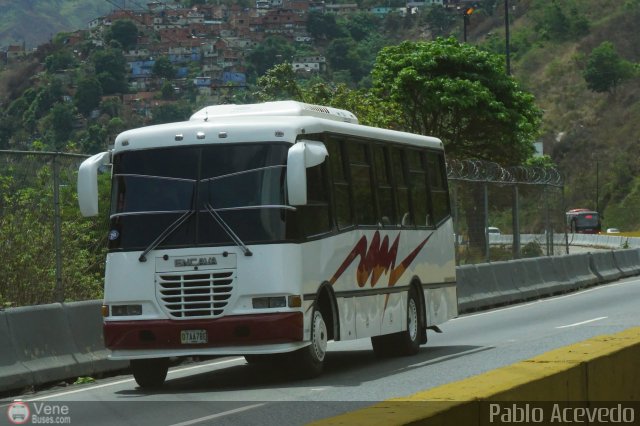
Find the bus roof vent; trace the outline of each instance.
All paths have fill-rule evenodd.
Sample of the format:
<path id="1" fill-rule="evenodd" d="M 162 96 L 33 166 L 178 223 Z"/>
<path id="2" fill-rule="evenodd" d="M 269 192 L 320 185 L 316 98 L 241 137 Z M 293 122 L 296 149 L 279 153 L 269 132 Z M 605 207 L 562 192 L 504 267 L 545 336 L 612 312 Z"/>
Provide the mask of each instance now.
<path id="1" fill-rule="evenodd" d="M 215 122 L 217 118 L 240 117 L 263 116 L 311 116 L 330 120 L 346 122 L 357 124 L 358 120 L 354 114 L 348 111 L 325 106 L 313 105 L 295 101 L 278 101 L 257 104 L 237 105 L 233 104 L 229 105 L 216 105 L 206 107 L 196 112 L 190 117 L 190 121 L 200 121 Z"/>

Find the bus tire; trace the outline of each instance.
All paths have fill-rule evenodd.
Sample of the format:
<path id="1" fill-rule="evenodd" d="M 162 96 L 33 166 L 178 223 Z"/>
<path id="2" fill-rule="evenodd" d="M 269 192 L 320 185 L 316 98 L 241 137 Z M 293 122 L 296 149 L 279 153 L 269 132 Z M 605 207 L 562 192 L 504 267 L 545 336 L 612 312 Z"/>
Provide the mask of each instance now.
<path id="1" fill-rule="evenodd" d="M 130 365 L 134 378 L 139 386 L 144 389 L 157 388 L 161 387 L 165 380 L 168 371 L 169 363 L 169 358 L 156 358 L 154 359 L 147 359 L 131 360 Z"/>
<path id="2" fill-rule="evenodd" d="M 397 347 L 399 355 L 414 355 L 418 353 L 422 338 L 421 332 L 423 328 L 422 320 L 420 299 L 415 289 L 413 287 L 408 291 L 407 310 L 407 329 L 399 334 L 398 337 Z"/>
<path id="3" fill-rule="evenodd" d="M 424 339 L 424 329 L 421 318 L 420 309 L 421 303 L 415 288 L 411 288 L 408 293 L 407 310 L 407 330 L 400 332 L 391 334 L 371 337 L 371 342 L 375 355 L 379 357 L 385 357 L 411 355 L 418 353 L 421 343 Z"/>
<path id="4" fill-rule="evenodd" d="M 323 369 L 327 347 L 328 337 L 328 333 L 325 321 L 321 311 L 315 307 L 312 314 L 311 331 L 311 344 L 303 348 L 292 353 L 295 369 L 294 371 L 297 377 L 304 378 L 311 378 L 320 375 Z"/>

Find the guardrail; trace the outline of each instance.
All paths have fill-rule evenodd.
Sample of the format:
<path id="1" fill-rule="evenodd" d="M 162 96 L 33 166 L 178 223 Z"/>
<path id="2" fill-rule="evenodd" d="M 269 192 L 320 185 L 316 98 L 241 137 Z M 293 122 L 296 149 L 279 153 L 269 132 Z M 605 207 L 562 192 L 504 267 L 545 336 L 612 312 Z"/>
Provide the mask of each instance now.
<path id="1" fill-rule="evenodd" d="M 70 302 L 0 310 L 0 392 L 40 385 L 82 376 L 92 376 L 128 368 L 128 362 L 107 360 L 108 352 L 104 347 L 102 330 L 101 301 Z M 573 291 L 630 276 L 640 274 L 640 248 L 561 256 L 532 258 L 520 260 L 461 266 L 457 270 L 459 313 L 465 313 Z"/>
<path id="2" fill-rule="evenodd" d="M 0 310 L 0 387 L 0 391 L 23 388 L 85 376 L 92 376 L 128 368 L 128 362 L 106 360 L 108 353 L 104 346 L 102 332 L 101 301 L 85 301 L 64 304 L 58 303 Z"/>
<path id="3" fill-rule="evenodd" d="M 596 247 L 600 247 L 616 249 L 623 248 L 640 248 L 640 237 L 629 237 L 612 234 L 567 234 L 569 246 Z M 492 245 L 509 245 L 513 243 L 513 235 L 507 234 L 489 234 L 489 243 Z M 537 242 L 542 245 L 546 243 L 546 234 L 520 234 L 520 244 L 523 245 L 532 242 Z M 565 244 L 565 234 L 553 234 L 553 244 L 561 246 Z"/>

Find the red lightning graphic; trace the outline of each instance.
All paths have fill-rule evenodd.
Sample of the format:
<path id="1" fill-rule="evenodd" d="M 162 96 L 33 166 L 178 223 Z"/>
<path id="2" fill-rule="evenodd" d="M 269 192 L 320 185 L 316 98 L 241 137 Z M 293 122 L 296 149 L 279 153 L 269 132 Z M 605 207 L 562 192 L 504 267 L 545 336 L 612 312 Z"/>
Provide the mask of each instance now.
<path id="1" fill-rule="evenodd" d="M 420 244 L 397 266 L 395 266 L 399 242 L 400 235 L 399 233 L 389 248 L 389 239 L 386 235 L 382 240 L 378 231 L 376 231 L 367 250 L 367 239 L 365 235 L 357 242 L 355 246 L 330 280 L 332 286 L 337 280 L 354 261 L 359 255 L 360 259 L 357 270 L 357 282 L 359 287 L 363 287 L 371 275 L 371 287 L 375 286 L 382 274 L 390 271 L 388 286 L 390 287 L 394 286 L 412 262 L 429 239 L 431 234 Z"/>

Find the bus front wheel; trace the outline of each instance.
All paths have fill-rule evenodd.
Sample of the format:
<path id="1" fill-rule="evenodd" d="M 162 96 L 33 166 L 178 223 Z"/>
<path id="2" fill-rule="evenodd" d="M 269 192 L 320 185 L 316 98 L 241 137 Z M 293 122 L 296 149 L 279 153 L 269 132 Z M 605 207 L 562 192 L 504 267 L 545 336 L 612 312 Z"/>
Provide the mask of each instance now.
<path id="1" fill-rule="evenodd" d="M 131 360 L 130 365 L 134 378 L 140 387 L 145 389 L 161 387 L 165 380 L 169 365 L 169 358 L 157 358 L 155 359 L 147 359 Z"/>
<path id="2" fill-rule="evenodd" d="M 324 359 L 326 354 L 328 338 L 328 330 L 322 313 L 319 309 L 314 308 L 312 316 L 311 331 L 311 344 L 297 351 L 293 352 L 294 361 L 296 369 L 296 375 L 303 378 L 309 378 L 319 376 L 323 369 Z"/>

